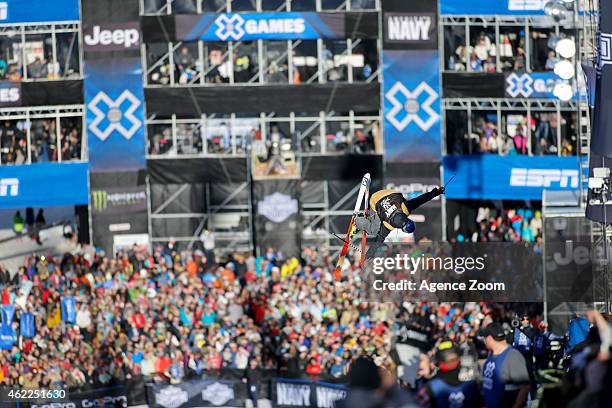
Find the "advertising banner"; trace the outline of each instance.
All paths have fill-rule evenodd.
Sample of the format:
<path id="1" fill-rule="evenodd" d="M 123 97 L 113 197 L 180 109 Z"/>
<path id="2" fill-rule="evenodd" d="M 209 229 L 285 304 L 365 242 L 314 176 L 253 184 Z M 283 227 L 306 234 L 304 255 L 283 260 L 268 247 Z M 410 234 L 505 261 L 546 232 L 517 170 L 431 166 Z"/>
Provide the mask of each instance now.
<path id="1" fill-rule="evenodd" d="M 151 387 L 153 397 L 153 401 L 149 401 L 151 407 L 159 408 L 212 407 L 220 407 L 218 406 L 233 407 L 244 406 L 244 401 L 236 399 L 234 388 L 237 384 L 235 381 L 199 378 L 182 383 L 173 385 L 167 384 L 153 384 Z"/>
<path id="2" fill-rule="evenodd" d="M 514 98 L 527 98 L 550 99 L 557 99 L 553 94 L 553 90 L 556 84 L 564 81 L 552 72 L 534 72 L 530 73 L 518 72 L 507 73 L 505 80 L 505 92 L 507 97 Z"/>
<path id="3" fill-rule="evenodd" d="M 456 175 L 455 179 L 446 189 L 446 197 L 452 199 L 497 199 L 520 200 L 541 200 L 543 190 L 557 190 L 574 191 L 579 189 L 580 177 L 579 159 L 577 157 L 531 156 L 465 155 L 450 155 L 443 158 L 444 173 L 444 183 L 448 182 L 451 176 Z"/>
<path id="4" fill-rule="evenodd" d="M 0 339 L 0 349 L 6 350 L 11 349 L 13 345 L 16 340 L 16 335 L 15 330 L 12 325 L 15 313 L 15 305 L 6 304 L 1 307 Z"/>
<path id="5" fill-rule="evenodd" d="M 79 21 L 79 0 L 55 0 L 51 1 L 47 0 L 4 0 L 0 2 L 0 24 L 32 23 L 35 22 L 58 22 Z"/>
<path id="6" fill-rule="evenodd" d="M 142 71 L 140 58 L 123 58 L 121 59 L 106 59 L 90 60 L 85 62 L 85 103 L 87 108 L 86 115 L 90 168 L 93 172 L 116 171 L 126 171 L 144 169 L 146 164 L 145 157 L 145 129 L 144 90 L 142 82 Z"/>
<path id="7" fill-rule="evenodd" d="M 111 51 L 116 51 L 137 50 L 140 46 L 140 28 L 138 22 L 127 22 L 125 23 L 110 23 L 90 25 L 84 25 L 83 29 L 84 49 L 88 52 Z"/>
<path id="8" fill-rule="evenodd" d="M 44 207 L 66 205 L 86 205 L 88 201 L 88 182 L 87 163 L 39 163 L 25 166 L 0 166 L 0 208 Z"/>
<path id="9" fill-rule="evenodd" d="M 275 407 L 301 407 L 334 408 L 336 400 L 341 400 L 346 397 L 347 389 L 345 385 L 309 380 L 296 380 L 290 379 L 276 378 L 272 380 L 272 399 Z"/>
<path id="10" fill-rule="evenodd" d="M 438 44 L 437 27 L 437 16 L 436 12 L 432 10 L 431 12 L 414 12 L 408 13 L 404 12 L 400 13 L 396 12 L 384 12 L 383 17 L 383 39 L 385 48 L 424 49 L 437 49 Z"/>
<path id="11" fill-rule="evenodd" d="M 284 12 L 276 12 L 274 13 L 209 13 L 198 15 L 176 15 L 175 20 L 177 40 L 186 41 L 249 41 L 261 39 L 266 40 L 283 40 L 300 39 L 304 40 L 323 39 L 338 39 L 345 38 L 345 13 Z"/>
<path id="12" fill-rule="evenodd" d="M 11 106 L 20 106 L 22 101 L 22 96 L 21 83 L 12 81 L 0 81 L 0 107 Z"/>
<path id="13" fill-rule="evenodd" d="M 441 153 L 441 127 L 440 123 L 441 113 L 439 62 L 438 51 L 399 50 L 384 51 L 383 66 L 383 79 L 384 141 L 386 160 L 392 162 L 440 161 Z"/>
<path id="14" fill-rule="evenodd" d="M 548 2 L 548 0 L 440 0 L 440 11 L 442 15 L 448 14 L 453 15 L 545 15 L 544 7 Z"/>
<path id="15" fill-rule="evenodd" d="M 287 256 L 299 256 L 301 252 L 299 243 L 300 227 L 298 180 L 266 180 L 266 181 L 253 181 L 253 191 L 255 206 L 255 234 L 257 246 L 262 254 L 269 247 L 273 247 Z"/>
<path id="16" fill-rule="evenodd" d="M 144 185 L 141 186 L 112 188 L 102 188 L 91 190 L 91 206 L 92 214 L 96 215 L 109 214 L 121 214 L 142 212 L 147 210 L 147 202 L 146 189 Z"/>

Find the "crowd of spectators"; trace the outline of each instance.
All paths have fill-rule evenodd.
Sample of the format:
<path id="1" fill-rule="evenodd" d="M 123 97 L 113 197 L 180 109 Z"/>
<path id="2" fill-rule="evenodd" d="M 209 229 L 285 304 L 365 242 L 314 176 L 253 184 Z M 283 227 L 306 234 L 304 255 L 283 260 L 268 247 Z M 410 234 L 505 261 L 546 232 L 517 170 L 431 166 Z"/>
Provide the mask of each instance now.
<path id="1" fill-rule="evenodd" d="M 505 120 L 506 124 L 505 130 L 500 134 L 495 113 L 472 116 L 472 132 L 469 136 L 465 134 L 463 138 L 456 136 L 461 133 L 461 129 L 448 133 L 452 143 L 449 143 L 451 153 L 458 154 L 490 153 L 504 155 L 554 155 L 569 156 L 577 154 L 575 148 L 577 141 L 574 115 L 559 115 L 555 112 L 536 112 L 526 118 L 531 131 L 530 138 L 528 135 L 524 115 L 508 115 Z M 560 133 L 556 132 L 560 127 Z"/>
<path id="2" fill-rule="evenodd" d="M 476 226 L 475 230 L 471 232 L 471 224 L 465 228 L 460 226 L 454 240 L 461 242 L 465 241 L 478 242 L 536 242 L 535 250 L 541 252 L 542 248 L 542 220 L 541 211 L 529 208 L 507 209 L 502 209 L 486 207 L 479 207 L 474 221 Z"/>
<path id="3" fill-rule="evenodd" d="M 474 302 L 452 303 L 371 303 L 365 300 L 365 287 L 359 276 L 359 263 L 350 264 L 340 280 L 333 277 L 333 259 L 326 251 L 305 248 L 300 258 L 286 257 L 270 248 L 262 256 L 256 257 L 235 253 L 223 263 L 216 262 L 213 250 L 179 250 L 172 241 L 165 246 L 157 245 L 152 254 L 142 246 L 120 251 L 113 257 L 88 249 L 61 257 L 28 256 L 15 275 L 1 269 L 2 303 L 15 305 L 16 313 L 13 325 L 18 334 L 21 313 L 29 312 L 34 315 L 35 335 L 22 338 L 10 349 L 0 350 L 0 384 L 27 387 L 77 387 L 116 383 L 143 376 L 148 381 L 178 383 L 191 376 L 203 375 L 225 367 L 239 370 L 270 369 L 285 377 L 351 378 L 350 371 L 356 360 L 369 359 L 383 369 L 393 370 L 396 384 L 398 364 L 406 364 L 395 348 L 397 342 L 410 344 L 414 337 L 405 333 L 421 333 L 427 339 L 416 342 L 422 351 L 415 384 L 400 376 L 405 397 L 430 407 L 425 389 L 436 372 L 436 350 L 445 342 L 451 341 L 461 351 L 461 381 L 481 379 L 481 371 L 476 360 L 486 357 L 489 344 L 483 329 L 498 321 L 509 334 L 508 343 L 513 344 L 512 330 L 521 315 L 521 332 L 535 336 L 548 333 L 541 314 L 541 304 Z M 68 297 L 75 297 L 75 321 L 66 321 L 61 304 Z M 514 345 L 520 351 L 520 332 Z M 534 354 L 528 354 L 525 361 L 537 358 Z M 550 367 L 550 355 L 543 367 Z"/>
<path id="4" fill-rule="evenodd" d="M 80 118 L 61 118 L 61 127 L 59 131 L 59 144 L 57 139 L 58 135 L 56 127 L 56 121 L 52 119 L 35 119 L 30 121 L 22 120 L 5 120 L 0 127 L 0 161 L 2 165 L 48 162 L 80 160 L 82 151 L 82 124 Z M 27 136 L 27 126 L 30 126 L 30 142 Z"/>
<path id="5" fill-rule="evenodd" d="M 141 374 L 150 379 L 176 382 L 189 375 L 223 367 L 245 369 L 249 359 L 256 359 L 260 367 L 280 369 L 290 376 L 303 374 L 341 376 L 350 358 L 364 352 L 384 356 L 390 351 L 394 312 L 389 304 L 371 305 L 354 296 L 360 286 L 352 277 L 340 282 L 333 280 L 327 254 L 305 249 L 302 264 L 296 258 L 284 259 L 270 248 L 264 256 L 256 258 L 235 254 L 229 262 L 222 265 L 215 264 L 212 253 L 179 251 L 170 246 L 158 246 L 152 254 L 135 247 L 112 258 L 99 253 L 68 254 L 60 258 L 28 257 L 11 282 L 21 286 L 4 289 L 3 302 L 17 304 L 16 327 L 21 311 L 33 311 L 36 321 L 36 335 L 10 350 L 3 350 L 1 375 L 3 384 L 69 385 L 74 386 L 122 381 Z M 77 312 L 74 324 L 66 324 L 61 320 L 60 298 L 75 295 Z"/>
<path id="6" fill-rule="evenodd" d="M 466 46 L 464 27 L 448 26 L 445 32 L 449 47 L 455 47 L 446 50 L 449 54 L 446 64 L 449 71 L 463 71 L 487 73 L 530 70 L 537 71 L 553 71 L 556 63 L 560 60 L 555 50 L 555 46 L 560 39 L 569 37 L 564 33 L 557 35 L 546 30 L 532 30 L 530 40 L 530 67 L 527 67 L 527 57 L 524 31 L 507 30 L 503 29 L 499 36 L 499 42 L 496 43 L 494 30 L 479 30 L 484 27 L 471 27 L 470 31 L 472 36 L 470 42 L 470 47 Z M 496 56 L 499 51 L 499 60 Z"/>

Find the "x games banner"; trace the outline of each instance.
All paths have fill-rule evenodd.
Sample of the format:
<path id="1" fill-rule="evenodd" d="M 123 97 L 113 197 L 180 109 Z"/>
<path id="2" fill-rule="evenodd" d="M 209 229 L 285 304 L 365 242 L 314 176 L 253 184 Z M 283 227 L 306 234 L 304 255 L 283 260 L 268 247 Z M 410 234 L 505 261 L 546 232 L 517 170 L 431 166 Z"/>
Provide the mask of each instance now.
<path id="1" fill-rule="evenodd" d="M 437 13 L 437 1 L 408 2 L 400 0 L 388 0 L 383 3 L 383 85 L 384 139 L 385 153 L 387 162 L 410 162 L 439 161 L 441 153 L 441 91 L 438 46 Z"/>
<path id="2" fill-rule="evenodd" d="M 248 41 L 261 39 L 268 40 L 284 40 L 297 39 L 310 40 L 322 38 L 331 39 L 345 38 L 345 13 L 284 12 L 282 13 L 230 13 L 194 15 L 178 15 L 175 19 L 177 39 L 185 41 Z"/>
<path id="3" fill-rule="evenodd" d="M 141 60 L 133 57 L 123 59 L 85 61 L 85 97 L 90 169 L 95 172 L 106 171 L 128 171 L 144 169 L 146 164 L 145 158 L 144 91 L 142 80 Z"/>

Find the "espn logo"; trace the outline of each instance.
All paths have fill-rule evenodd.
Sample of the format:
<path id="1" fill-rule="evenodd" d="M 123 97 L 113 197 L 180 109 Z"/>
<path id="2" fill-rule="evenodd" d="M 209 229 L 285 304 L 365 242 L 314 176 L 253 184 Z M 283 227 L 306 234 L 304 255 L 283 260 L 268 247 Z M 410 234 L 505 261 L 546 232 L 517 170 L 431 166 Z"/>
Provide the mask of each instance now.
<path id="1" fill-rule="evenodd" d="M 0 181 L 0 197 L 13 196 L 17 196 L 19 189 L 19 179 L 15 178 L 2 178 Z"/>
<path id="2" fill-rule="evenodd" d="M 578 188 L 579 184 L 579 174 L 578 170 L 562 169 L 539 169 L 517 168 L 513 168 L 511 172 L 510 181 L 510 186 L 519 187 L 540 187 L 547 188 L 551 187 L 553 183 L 558 184 L 556 187 L 563 188 Z"/>

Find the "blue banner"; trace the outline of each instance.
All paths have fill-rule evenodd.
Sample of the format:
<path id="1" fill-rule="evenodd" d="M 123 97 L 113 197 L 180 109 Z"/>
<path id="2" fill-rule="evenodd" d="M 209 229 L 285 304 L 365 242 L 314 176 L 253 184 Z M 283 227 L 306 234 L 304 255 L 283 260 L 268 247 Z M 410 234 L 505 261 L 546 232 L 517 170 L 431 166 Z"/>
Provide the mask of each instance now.
<path id="1" fill-rule="evenodd" d="M 393 162 L 412 161 L 439 161 L 441 153 L 440 96 L 440 80 L 438 51 L 400 50 L 385 50 L 383 54 L 384 134 L 384 142 L 386 159 Z"/>
<path id="2" fill-rule="evenodd" d="M 88 204 L 88 174 L 87 163 L 40 163 L 29 165 L 0 166 L 0 208 L 46 207 L 51 206 L 84 205 Z"/>
<path id="3" fill-rule="evenodd" d="M 108 171 L 128 171 L 144 169 L 146 164 L 145 157 L 145 131 L 144 90 L 142 80 L 142 71 L 140 58 L 125 58 L 123 59 L 102 59 L 85 62 L 85 101 L 87 108 L 86 116 L 88 140 L 90 170 L 95 172 Z"/>
<path id="4" fill-rule="evenodd" d="M 29 312 L 22 312 L 20 322 L 20 335 L 25 338 L 31 338 L 35 336 L 35 319 L 33 314 Z"/>
<path id="5" fill-rule="evenodd" d="M 446 184 L 452 176 L 457 175 L 446 189 L 446 197 L 453 199 L 482 199 L 541 200 L 543 190 L 579 190 L 580 174 L 579 158 L 575 157 L 539 156 L 523 156 L 513 155 L 509 156 L 487 155 L 451 155 L 443 157 L 444 179 Z"/>
<path id="6" fill-rule="evenodd" d="M 4 0 L 0 2 L 0 24 L 30 23 L 35 22 L 56 22 L 79 21 L 79 0 Z"/>
<path id="7" fill-rule="evenodd" d="M 61 317 L 62 321 L 68 323 L 73 324 L 76 320 L 76 305 L 74 296 L 67 296 L 61 298 Z"/>
<path id="8" fill-rule="evenodd" d="M 16 336 L 15 331 L 12 326 L 15 310 L 14 305 L 2 305 L 1 310 L 1 319 L 2 321 L 0 327 L 0 348 L 6 350 L 11 349 L 13 345 L 16 340 Z"/>
<path id="9" fill-rule="evenodd" d="M 507 97 L 517 98 L 557 99 L 553 92 L 554 88 L 557 83 L 564 81 L 553 72 L 534 72 L 530 73 L 522 72 L 513 72 L 506 75 L 505 80 L 505 89 Z"/>
<path id="10" fill-rule="evenodd" d="M 544 11 L 544 7 L 548 0 L 440 0 L 440 14 L 455 15 L 545 15 Z"/>
<path id="11" fill-rule="evenodd" d="M 175 16 L 177 39 L 185 41 L 248 41 L 260 39 L 268 40 L 313 39 L 325 38 L 330 39 L 337 39 L 346 38 L 344 13 L 285 12 L 277 12 L 275 13 L 229 13 L 194 15 L 179 15 Z"/>

